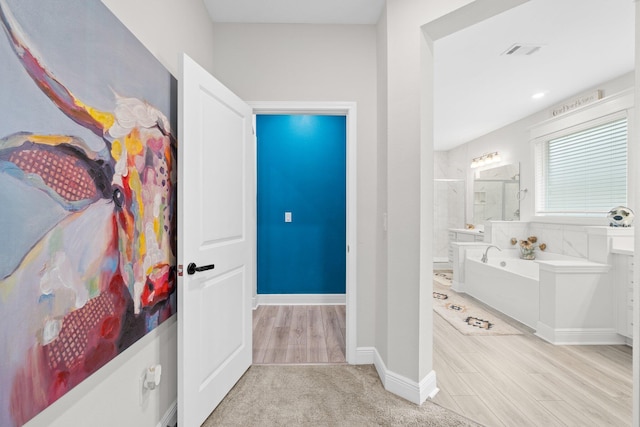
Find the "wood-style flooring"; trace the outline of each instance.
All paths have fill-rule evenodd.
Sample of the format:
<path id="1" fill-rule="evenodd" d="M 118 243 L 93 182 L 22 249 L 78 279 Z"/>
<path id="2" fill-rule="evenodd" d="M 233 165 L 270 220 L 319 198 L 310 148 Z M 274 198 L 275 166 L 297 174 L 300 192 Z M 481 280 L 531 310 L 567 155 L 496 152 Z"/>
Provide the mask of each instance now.
<path id="1" fill-rule="evenodd" d="M 345 305 L 319 305 L 309 306 L 297 305 L 281 306 L 265 305 L 257 308 L 253 313 L 253 364 L 295 364 L 318 363 L 346 363 L 345 350 Z"/>
<path id="2" fill-rule="evenodd" d="M 462 334 L 434 311 L 434 366 L 440 391 L 432 401 L 489 427 L 590 426 L 630 426 L 632 421 L 632 352 L 629 346 L 554 346 L 533 335 L 532 330 L 472 299 L 476 303 L 523 331 L 524 335 L 486 336 L 468 336 Z"/>
<path id="3" fill-rule="evenodd" d="M 626 346 L 554 346 L 533 335 L 532 330 L 471 298 L 466 297 L 523 332 L 521 335 L 485 336 L 465 336 L 434 312 L 434 346 L 433 357 L 439 392 L 432 401 L 489 427 L 608 426 L 630 426 L 632 413 L 632 360 L 631 348 Z M 310 363 L 345 363 L 345 306 L 260 306 L 253 314 L 254 341 L 253 350 L 253 364 Z"/>

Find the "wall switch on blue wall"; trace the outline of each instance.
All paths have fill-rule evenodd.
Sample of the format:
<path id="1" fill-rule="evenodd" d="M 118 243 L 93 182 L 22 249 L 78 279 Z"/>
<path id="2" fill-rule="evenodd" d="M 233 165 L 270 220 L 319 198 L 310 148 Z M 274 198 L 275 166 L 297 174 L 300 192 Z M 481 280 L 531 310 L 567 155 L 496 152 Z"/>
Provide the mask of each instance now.
<path id="1" fill-rule="evenodd" d="M 346 117 L 323 115 L 256 115 L 257 147 L 257 294 L 345 294 L 346 272 Z M 294 211 L 297 218 L 293 222 Z"/>

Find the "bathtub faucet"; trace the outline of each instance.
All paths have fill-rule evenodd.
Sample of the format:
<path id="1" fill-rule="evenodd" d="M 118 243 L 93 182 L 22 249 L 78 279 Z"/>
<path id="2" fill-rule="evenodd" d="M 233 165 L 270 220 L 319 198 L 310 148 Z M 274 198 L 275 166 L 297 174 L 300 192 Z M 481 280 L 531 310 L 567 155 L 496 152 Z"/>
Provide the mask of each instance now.
<path id="1" fill-rule="evenodd" d="M 488 255 L 489 249 L 494 248 L 498 249 L 500 251 L 502 250 L 498 247 L 494 245 L 489 245 L 486 249 L 481 259 L 481 262 L 486 263 L 487 263 L 488 259 Z"/>

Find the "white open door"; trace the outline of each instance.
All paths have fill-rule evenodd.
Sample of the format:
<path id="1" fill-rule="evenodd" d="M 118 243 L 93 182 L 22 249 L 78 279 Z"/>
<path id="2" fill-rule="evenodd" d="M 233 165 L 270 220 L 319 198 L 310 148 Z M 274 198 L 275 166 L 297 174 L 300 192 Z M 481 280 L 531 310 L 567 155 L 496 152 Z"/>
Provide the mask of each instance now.
<path id="1" fill-rule="evenodd" d="M 199 427 L 252 363 L 252 343 L 251 300 L 254 262 L 253 247 L 255 241 L 254 140 L 252 126 L 252 109 L 191 59 L 184 54 L 179 93 L 180 137 L 178 143 L 178 264 L 182 271 L 178 278 L 178 425 L 182 427 Z M 190 263 L 202 270 L 189 275 Z"/>

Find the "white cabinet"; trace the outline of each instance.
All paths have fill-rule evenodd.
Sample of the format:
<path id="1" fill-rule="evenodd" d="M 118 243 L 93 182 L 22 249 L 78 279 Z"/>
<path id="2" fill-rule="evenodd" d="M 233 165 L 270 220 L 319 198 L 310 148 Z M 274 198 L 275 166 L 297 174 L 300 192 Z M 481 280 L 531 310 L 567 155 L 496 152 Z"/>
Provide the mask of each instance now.
<path id="1" fill-rule="evenodd" d="M 450 263 L 453 262 L 453 248 L 450 243 L 456 242 L 484 242 L 484 234 L 476 230 L 460 229 L 449 229 L 449 242 L 450 242 L 448 253 L 448 258 Z"/>
<path id="2" fill-rule="evenodd" d="M 617 332 L 622 335 L 631 339 L 633 335 L 633 272 L 634 266 L 633 255 L 619 254 L 613 254 L 614 273 L 615 283 L 617 315 Z"/>

